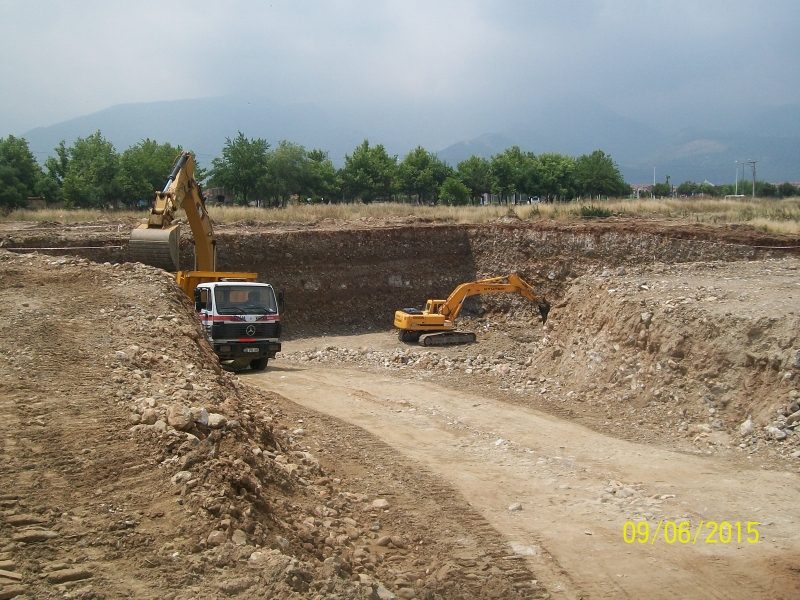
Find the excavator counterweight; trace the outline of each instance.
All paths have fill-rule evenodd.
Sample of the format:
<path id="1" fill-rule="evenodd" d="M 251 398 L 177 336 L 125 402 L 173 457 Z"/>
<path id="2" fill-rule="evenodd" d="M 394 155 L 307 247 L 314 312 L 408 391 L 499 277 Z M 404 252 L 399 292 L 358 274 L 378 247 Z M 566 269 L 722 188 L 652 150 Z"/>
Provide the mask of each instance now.
<path id="1" fill-rule="evenodd" d="M 537 295 L 532 287 L 513 272 L 507 276 L 480 280 L 459 285 L 446 300 L 428 300 L 424 309 L 406 308 L 395 312 L 394 325 L 399 331 L 398 336 L 403 343 L 417 341 L 424 346 L 441 346 L 476 342 L 475 333 L 456 331 L 454 322 L 459 313 L 466 298 L 473 295 L 496 293 L 517 293 L 527 298 L 538 305 L 543 324 L 545 323 L 551 306 L 544 297 Z"/>

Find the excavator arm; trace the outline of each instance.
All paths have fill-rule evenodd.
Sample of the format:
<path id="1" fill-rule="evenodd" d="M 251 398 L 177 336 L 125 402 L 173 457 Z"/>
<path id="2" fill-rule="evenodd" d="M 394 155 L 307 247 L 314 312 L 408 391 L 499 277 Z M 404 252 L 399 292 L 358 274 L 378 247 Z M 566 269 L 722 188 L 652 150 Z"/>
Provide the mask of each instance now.
<path id="1" fill-rule="evenodd" d="M 459 285 L 450 295 L 441 308 L 441 313 L 451 322 L 456 319 L 466 298 L 473 295 L 499 293 L 517 293 L 536 303 L 539 308 L 543 323 L 546 321 L 550 306 L 545 298 L 537 295 L 532 287 L 513 272 L 506 277 L 500 277 L 476 281 Z"/>
<path id="2" fill-rule="evenodd" d="M 163 190 L 156 193 L 154 205 L 149 213 L 147 223 L 141 225 L 132 231 L 130 239 L 130 248 L 134 260 L 169 270 L 179 270 L 180 224 L 173 223 L 177 208 L 182 206 L 187 216 L 195 244 L 195 269 L 208 272 L 216 271 L 216 244 L 211 221 L 203 203 L 200 186 L 194 178 L 195 162 L 190 152 L 184 152 L 177 158 Z"/>

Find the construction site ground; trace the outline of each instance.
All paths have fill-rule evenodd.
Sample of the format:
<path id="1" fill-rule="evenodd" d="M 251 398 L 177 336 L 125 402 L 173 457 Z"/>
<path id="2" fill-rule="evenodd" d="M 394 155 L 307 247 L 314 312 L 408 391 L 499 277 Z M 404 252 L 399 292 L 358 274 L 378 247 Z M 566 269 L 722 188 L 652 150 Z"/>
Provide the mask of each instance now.
<path id="1" fill-rule="evenodd" d="M 0 598 L 250 598 L 800 598 L 800 527 L 797 516 L 800 469 L 800 379 L 800 261 L 791 252 L 701 260 L 626 262 L 602 256 L 540 273 L 554 306 L 544 327 L 535 308 L 519 298 L 468 306 L 459 326 L 479 335 L 475 345 L 430 349 L 400 342 L 386 322 L 374 318 L 353 332 L 324 321 L 325 297 L 306 322 L 287 289 L 287 330 L 283 351 L 262 373 L 221 371 L 187 299 L 166 272 L 135 263 L 91 261 L 83 251 L 28 252 L 22 226 L 3 238 L 12 251 L 0 250 L 0 295 L 6 308 L 0 343 Z M 507 251 L 492 262 L 475 243 L 478 274 L 503 274 L 510 265 Z M 795 245 L 792 240 L 769 240 L 763 245 Z M 729 243 L 759 245 L 758 236 Z M 48 247 L 62 247 L 66 238 L 56 236 Z"/>

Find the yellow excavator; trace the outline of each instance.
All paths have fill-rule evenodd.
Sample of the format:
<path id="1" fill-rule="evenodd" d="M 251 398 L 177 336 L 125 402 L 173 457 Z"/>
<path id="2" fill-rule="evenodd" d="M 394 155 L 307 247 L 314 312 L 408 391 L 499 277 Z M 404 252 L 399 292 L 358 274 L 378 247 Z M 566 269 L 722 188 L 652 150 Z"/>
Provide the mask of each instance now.
<path id="1" fill-rule="evenodd" d="M 209 342 L 224 367 L 236 370 L 248 368 L 260 371 L 266 368 L 269 360 L 281 351 L 281 325 L 279 311 L 283 304 L 283 291 L 276 295 L 272 285 L 257 282 L 257 272 L 222 272 L 216 270 L 216 242 L 211 221 L 203 202 L 200 185 L 194 178 L 195 161 L 188 151 L 178 156 L 163 191 L 156 193 L 155 201 L 147 220 L 130 233 L 130 251 L 134 260 L 176 272 L 176 281 L 190 298 L 194 299 L 195 307 Z M 181 270 L 179 257 L 180 223 L 175 222 L 175 213 L 179 206 L 183 208 L 191 228 L 195 249 L 195 270 Z"/>
<path id="2" fill-rule="evenodd" d="M 536 294 L 533 287 L 513 273 L 506 276 L 480 280 L 459 285 L 446 300 L 427 300 L 424 309 L 407 308 L 395 311 L 394 326 L 399 329 L 398 338 L 404 342 L 417 342 L 423 346 L 438 346 L 471 343 L 476 341 L 475 333 L 456 331 L 454 323 L 467 297 L 480 294 L 505 293 L 517 293 L 527 298 L 538 305 L 543 324 L 545 323 L 551 306 L 544 297 Z"/>

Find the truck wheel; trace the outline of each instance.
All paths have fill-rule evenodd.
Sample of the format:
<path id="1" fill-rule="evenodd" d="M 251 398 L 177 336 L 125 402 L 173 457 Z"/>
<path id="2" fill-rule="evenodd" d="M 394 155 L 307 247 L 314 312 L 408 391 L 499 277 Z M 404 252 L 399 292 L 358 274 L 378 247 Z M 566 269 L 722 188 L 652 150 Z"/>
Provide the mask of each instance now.
<path id="1" fill-rule="evenodd" d="M 264 370 L 267 366 L 268 362 L 268 357 L 263 357 L 258 359 L 251 361 L 250 366 L 252 370 L 260 371 Z"/>

